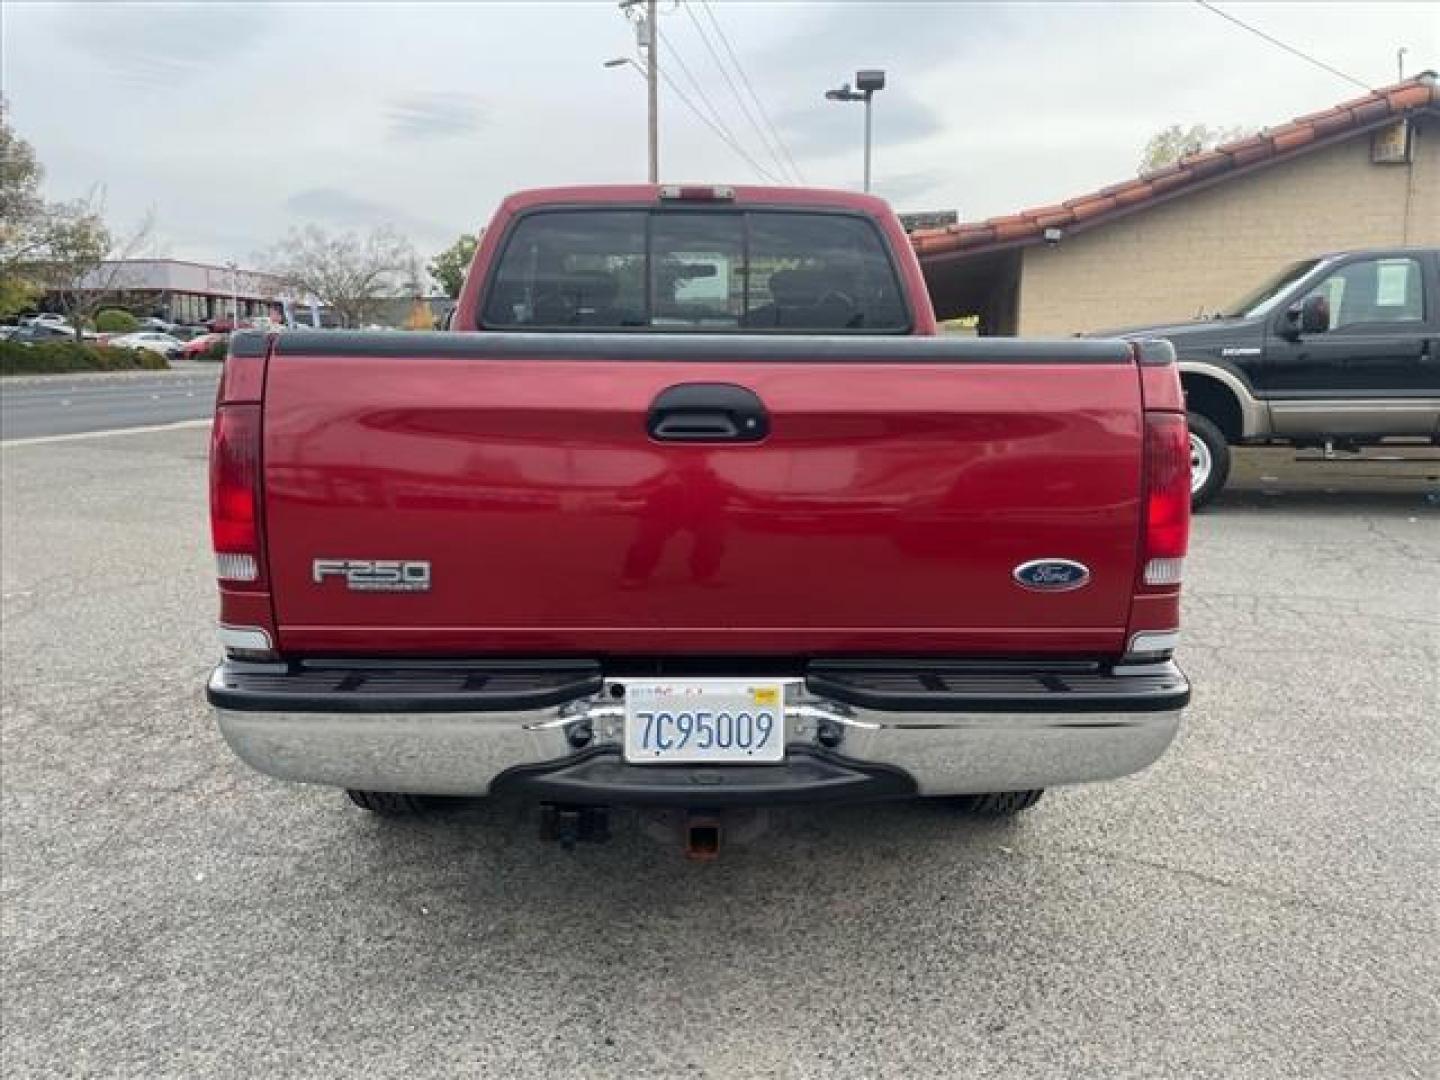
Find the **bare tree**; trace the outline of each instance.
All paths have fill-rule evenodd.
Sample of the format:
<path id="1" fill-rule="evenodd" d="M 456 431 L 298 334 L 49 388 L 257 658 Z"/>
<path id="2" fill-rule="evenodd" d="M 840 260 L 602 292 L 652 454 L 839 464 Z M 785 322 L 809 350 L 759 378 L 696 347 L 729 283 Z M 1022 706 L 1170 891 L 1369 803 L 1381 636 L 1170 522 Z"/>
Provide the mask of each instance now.
<path id="1" fill-rule="evenodd" d="M 403 295 L 418 264 L 410 242 L 388 227 L 377 228 L 364 236 L 351 232 L 332 234 L 311 224 L 302 229 L 295 229 L 265 257 L 270 270 L 302 297 L 313 297 L 326 305 L 336 320 L 344 327 L 357 327 L 374 320 L 385 299 Z"/>
<path id="2" fill-rule="evenodd" d="M 1153 134 L 1143 150 L 1137 172 L 1142 176 L 1178 161 L 1183 157 L 1249 136 L 1255 130 L 1241 126 L 1213 127 L 1203 124 L 1193 124 L 1187 128 L 1177 124 L 1173 124 Z"/>
<path id="3" fill-rule="evenodd" d="M 153 230 L 153 214 L 149 214 L 133 232 L 117 236 L 105 222 L 103 189 L 96 187 L 86 198 L 68 202 L 46 202 L 39 189 L 45 173 L 29 144 L 14 133 L 0 101 L 0 316 L 23 310 L 41 294 L 48 294 L 56 307 L 71 317 L 77 336 L 97 311 L 126 288 L 128 263 L 148 242 Z"/>
<path id="4" fill-rule="evenodd" d="M 59 206 L 54 213 L 48 243 L 33 269 L 34 278 L 58 310 L 69 317 L 78 338 L 97 312 L 108 304 L 116 302 L 133 283 L 133 260 L 149 245 L 155 223 L 151 212 L 131 232 L 116 235 L 104 222 L 103 192 L 95 191 L 88 198 Z"/>

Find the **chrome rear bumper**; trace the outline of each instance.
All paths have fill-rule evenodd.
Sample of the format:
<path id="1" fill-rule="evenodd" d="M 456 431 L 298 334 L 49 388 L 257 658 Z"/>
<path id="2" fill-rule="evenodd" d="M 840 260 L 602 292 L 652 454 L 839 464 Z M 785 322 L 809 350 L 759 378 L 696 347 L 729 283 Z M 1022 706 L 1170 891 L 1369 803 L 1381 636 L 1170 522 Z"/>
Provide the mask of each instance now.
<path id="1" fill-rule="evenodd" d="M 897 698 L 881 709 L 816 694 L 815 685 L 830 685 L 848 698 L 866 698 L 824 678 L 786 678 L 786 742 L 795 760 L 870 775 L 902 775 L 910 793 L 940 795 L 1020 790 L 1111 779 L 1142 770 L 1160 757 L 1174 738 L 1189 689 L 1177 668 L 1167 662 L 1106 673 L 1115 683 L 1085 695 L 1070 689 L 1012 699 L 1003 696 L 926 710 L 921 697 Z M 482 795 L 518 776 L 553 776 L 589 760 L 603 759 L 608 786 L 591 790 L 592 797 L 617 802 L 675 801 L 659 794 L 654 765 L 625 766 L 618 760 L 623 711 L 606 691 L 621 679 L 604 680 L 582 697 L 532 708 L 503 707 L 466 710 L 453 698 L 447 708 L 376 711 L 341 694 L 283 698 L 287 708 L 267 705 L 270 694 L 243 695 L 245 666 L 232 663 L 217 668 L 208 687 L 221 732 L 234 753 L 258 771 L 281 779 L 373 790 L 449 795 Z M 753 791 L 754 802 L 805 798 L 880 797 L 908 793 L 892 784 L 817 785 L 807 794 L 800 783 L 755 785 L 756 771 L 780 766 L 678 767 L 682 780 L 695 784 L 695 802 L 725 801 L 721 791 Z M 1126 693 L 1130 685 L 1146 687 L 1144 692 Z"/>

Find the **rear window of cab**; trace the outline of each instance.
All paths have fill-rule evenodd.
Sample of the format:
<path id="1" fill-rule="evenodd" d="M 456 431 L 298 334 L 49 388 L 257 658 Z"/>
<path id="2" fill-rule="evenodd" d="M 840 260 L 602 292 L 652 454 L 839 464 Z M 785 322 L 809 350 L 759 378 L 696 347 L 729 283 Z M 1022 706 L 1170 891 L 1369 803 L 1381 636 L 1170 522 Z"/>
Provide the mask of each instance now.
<path id="1" fill-rule="evenodd" d="M 855 214 L 771 210 L 683 211 L 577 209 L 534 211 L 514 223 L 488 284 L 480 321 L 484 329 L 621 331 L 904 333 L 911 323 L 892 258 L 875 222 Z"/>

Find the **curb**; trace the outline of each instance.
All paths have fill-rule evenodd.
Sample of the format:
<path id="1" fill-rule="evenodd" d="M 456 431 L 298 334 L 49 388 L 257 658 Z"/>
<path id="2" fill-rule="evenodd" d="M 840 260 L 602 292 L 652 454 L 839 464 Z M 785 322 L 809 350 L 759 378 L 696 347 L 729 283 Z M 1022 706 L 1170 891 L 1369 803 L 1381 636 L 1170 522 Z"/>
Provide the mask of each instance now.
<path id="1" fill-rule="evenodd" d="M 172 377 L 180 375 L 207 375 L 213 373 L 218 376 L 224 365 L 220 363 L 208 364 L 182 364 L 166 369 L 143 369 L 120 371 L 78 372 L 57 372 L 53 373 L 0 376 L 0 388 L 13 386 L 42 385 L 58 379 L 75 379 L 85 381 L 125 380 L 146 377 Z"/>

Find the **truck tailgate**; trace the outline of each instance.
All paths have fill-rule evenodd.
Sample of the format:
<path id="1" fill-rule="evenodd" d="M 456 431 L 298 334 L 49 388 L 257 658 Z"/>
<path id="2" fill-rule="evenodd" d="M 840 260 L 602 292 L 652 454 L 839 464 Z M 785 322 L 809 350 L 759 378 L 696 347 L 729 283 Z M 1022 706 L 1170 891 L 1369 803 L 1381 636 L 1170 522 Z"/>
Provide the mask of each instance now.
<path id="1" fill-rule="evenodd" d="M 636 335 L 361 335 L 281 334 L 266 373 L 263 433 L 266 552 L 281 649 L 294 654 L 754 655 L 1107 653 L 1121 651 L 1138 559 L 1143 420 L 1137 369 L 1123 343 L 935 339 L 737 338 Z M 662 442 L 646 432 L 651 403 L 667 388 L 689 383 L 727 383 L 753 390 L 768 413 L 770 434 L 756 442 Z M 317 575 L 315 560 L 402 560 L 429 563 L 428 590 L 355 591 L 341 575 Z M 1068 591 L 1033 591 L 1016 583 L 1015 568 L 1036 559 L 1070 559 L 1090 569 L 1088 584 Z"/>

